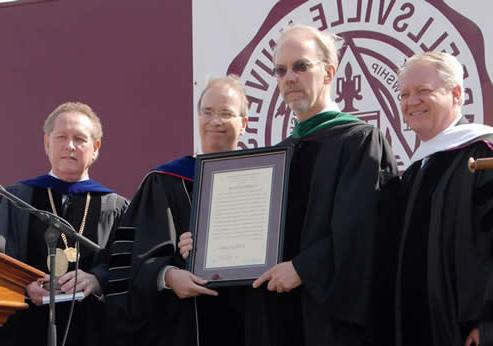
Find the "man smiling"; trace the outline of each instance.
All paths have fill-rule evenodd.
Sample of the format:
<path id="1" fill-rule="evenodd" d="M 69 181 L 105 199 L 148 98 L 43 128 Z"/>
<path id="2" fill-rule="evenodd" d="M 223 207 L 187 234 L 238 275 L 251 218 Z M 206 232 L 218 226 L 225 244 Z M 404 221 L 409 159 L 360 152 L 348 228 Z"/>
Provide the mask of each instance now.
<path id="1" fill-rule="evenodd" d="M 403 231 L 399 252 L 397 287 L 397 345 L 479 345 L 479 332 L 481 307 L 487 279 L 493 267 L 493 258 L 491 252 L 492 210 L 493 171 L 488 171 L 472 174 L 468 171 L 467 162 L 470 157 L 478 158 L 492 156 L 493 131 L 491 127 L 467 123 L 461 114 L 461 107 L 464 101 L 463 68 L 456 58 L 447 53 L 429 52 L 410 57 L 399 72 L 401 108 L 404 119 L 422 142 L 413 156 L 414 163 L 408 168 L 403 177 Z"/>
<path id="2" fill-rule="evenodd" d="M 216 345 L 222 340 L 232 345 L 239 345 L 241 334 L 240 319 L 229 303 L 228 292 L 222 292 L 218 297 L 218 291 L 204 287 L 206 281 L 185 270 L 185 263 L 176 250 L 178 238 L 188 230 L 190 216 L 195 160 L 191 155 L 158 166 L 146 175 L 118 229 L 112 247 L 109 284 L 107 294 L 107 318 L 111 325 L 108 342 L 114 345 L 167 345 L 171 346 Z M 199 123 L 202 151 L 208 153 L 237 150 L 240 135 L 246 130 L 248 102 L 240 82 L 234 76 L 212 79 L 202 93 L 198 103 Z"/>

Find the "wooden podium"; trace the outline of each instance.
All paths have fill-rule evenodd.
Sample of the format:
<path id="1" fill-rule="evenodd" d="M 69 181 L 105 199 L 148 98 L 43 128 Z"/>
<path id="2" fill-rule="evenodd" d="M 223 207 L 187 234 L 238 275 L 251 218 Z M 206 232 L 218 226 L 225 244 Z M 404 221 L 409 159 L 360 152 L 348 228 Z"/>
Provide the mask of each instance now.
<path id="1" fill-rule="evenodd" d="M 30 283 L 44 277 L 45 273 L 11 257 L 0 252 L 0 326 L 2 326 L 7 320 L 9 316 L 13 314 L 18 310 L 28 309 L 28 304 L 24 302 L 25 293 L 25 286 Z"/>

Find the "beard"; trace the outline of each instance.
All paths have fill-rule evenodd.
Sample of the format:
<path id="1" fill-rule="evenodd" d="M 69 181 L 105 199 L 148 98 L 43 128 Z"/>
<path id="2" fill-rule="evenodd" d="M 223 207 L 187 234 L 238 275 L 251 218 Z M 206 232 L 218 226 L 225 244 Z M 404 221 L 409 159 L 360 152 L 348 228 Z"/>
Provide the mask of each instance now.
<path id="1" fill-rule="evenodd" d="M 292 85 L 285 85 L 283 93 L 283 99 L 296 116 L 309 113 L 314 106 L 313 102 L 312 95 L 301 85 L 293 83 Z"/>
<path id="2" fill-rule="evenodd" d="M 296 114 L 302 114 L 306 113 L 310 110 L 311 106 L 309 101 L 305 98 L 301 98 L 293 101 L 287 102 L 288 105 L 292 111 Z"/>

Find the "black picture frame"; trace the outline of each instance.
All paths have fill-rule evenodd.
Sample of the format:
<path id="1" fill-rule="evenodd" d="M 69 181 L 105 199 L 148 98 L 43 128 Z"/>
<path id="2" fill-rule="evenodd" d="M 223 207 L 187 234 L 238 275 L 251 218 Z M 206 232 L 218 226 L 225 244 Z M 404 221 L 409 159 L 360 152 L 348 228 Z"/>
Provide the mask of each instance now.
<path id="1" fill-rule="evenodd" d="M 284 236 L 284 228 L 289 178 L 289 166 L 291 155 L 291 147 L 276 146 L 257 149 L 248 149 L 237 151 L 198 155 L 195 168 L 192 210 L 190 229 L 193 235 L 193 249 L 187 264 L 187 269 L 202 278 L 208 280 L 207 287 L 248 285 L 270 268 L 282 260 L 282 251 Z M 220 173 L 247 174 L 251 172 L 271 172 L 270 191 L 268 205 L 268 221 L 263 220 L 267 227 L 265 238 L 265 254 L 264 261 L 252 264 L 240 264 L 212 266 L 207 264 L 210 258 L 215 254 L 207 251 L 211 232 L 211 212 L 213 208 L 214 180 Z M 248 203 L 241 205 L 248 209 Z M 235 211 L 237 206 L 233 205 L 232 211 Z M 231 238 L 232 243 L 238 238 Z M 230 220 L 225 218 L 226 223 Z M 220 206 L 219 202 L 215 203 Z M 216 210 L 220 210 L 218 206 Z"/>

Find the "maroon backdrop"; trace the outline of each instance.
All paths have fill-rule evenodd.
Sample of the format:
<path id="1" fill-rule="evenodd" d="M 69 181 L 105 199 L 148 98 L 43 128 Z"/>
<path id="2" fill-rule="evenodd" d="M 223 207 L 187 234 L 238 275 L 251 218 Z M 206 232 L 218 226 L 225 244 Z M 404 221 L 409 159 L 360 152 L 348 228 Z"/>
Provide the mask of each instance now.
<path id="1" fill-rule="evenodd" d="M 132 196 L 146 171 L 156 165 L 192 151 L 193 147 L 192 48 L 192 0 L 56 0 L 46 2 L 0 8 L 0 152 L 1 156 L 0 184 L 6 185 L 22 179 L 46 173 L 50 168 L 42 146 L 42 122 L 55 106 L 65 101 L 79 100 L 90 104 L 103 120 L 104 134 L 101 156 L 91 169 L 91 177 L 128 197 Z"/>

